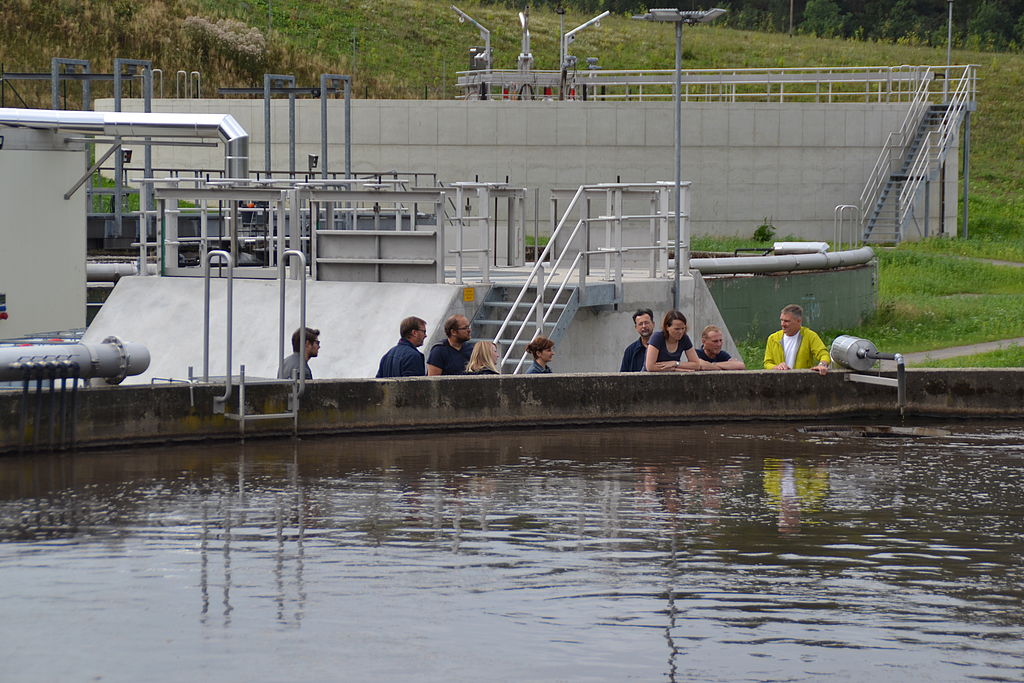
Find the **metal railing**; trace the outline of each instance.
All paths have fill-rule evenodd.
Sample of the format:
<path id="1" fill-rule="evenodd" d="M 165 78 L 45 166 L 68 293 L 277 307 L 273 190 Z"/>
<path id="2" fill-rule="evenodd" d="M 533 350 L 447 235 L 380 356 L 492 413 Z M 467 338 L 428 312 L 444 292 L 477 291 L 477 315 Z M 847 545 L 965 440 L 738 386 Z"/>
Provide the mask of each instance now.
<path id="1" fill-rule="evenodd" d="M 698 69 L 682 71 L 681 100 L 697 102 L 730 102 L 751 101 L 774 102 L 910 102 L 922 84 L 929 88 L 937 67 L 910 65 L 891 66 L 796 68 Z M 598 70 L 572 71 L 566 74 L 556 70 L 493 70 L 459 71 L 457 83 L 462 99 L 541 100 L 547 99 L 656 101 L 673 97 L 675 70 Z"/>
<path id="2" fill-rule="evenodd" d="M 944 162 L 953 138 L 956 134 L 965 111 L 974 98 L 974 74 L 965 70 L 948 100 L 943 117 L 936 130 L 930 131 L 917 153 L 907 173 L 907 180 L 900 189 L 898 205 L 900 209 L 897 219 L 899 227 L 904 225 L 913 207 L 922 182 L 928 179 L 934 168 Z"/>
<path id="3" fill-rule="evenodd" d="M 592 255 L 605 257 L 605 279 L 615 283 L 616 293 L 621 292 L 623 276 L 623 254 L 630 251 L 661 251 L 660 258 L 652 259 L 650 277 L 657 276 L 657 264 L 661 265 L 661 275 L 668 278 L 668 223 L 674 216 L 667 198 L 676 184 L 669 182 L 635 184 L 613 183 L 580 186 L 570 200 L 543 250 L 539 256 L 494 337 L 495 344 L 502 343 L 504 333 L 515 330 L 501 359 L 502 365 L 510 361 L 527 328 L 535 326 L 538 334 L 556 324 L 551 315 L 561 307 L 559 301 L 575 277 L 580 304 L 586 304 L 583 298 Z M 630 220 L 649 220 L 660 225 L 657 238 L 652 238 L 652 244 L 641 246 L 624 246 L 622 240 L 622 223 Z M 623 213 L 622 192 L 648 193 L 652 195 L 650 214 L 627 214 Z M 608 215 L 593 217 L 589 216 L 588 195 L 605 193 Z M 590 249 L 591 223 L 604 224 L 606 246 Z M 521 320 L 516 319 L 519 306 L 525 302 L 531 288 L 536 288 L 533 301 Z M 528 358 L 524 350 L 512 373 L 518 373 Z M 578 210 L 581 214 L 571 229 L 566 228 L 572 221 L 572 213 Z M 688 193 L 690 184 L 686 182 L 681 189 Z M 550 301 L 545 300 L 547 292 L 552 292 Z M 682 248 L 688 250 L 688 239 Z M 688 201 L 683 201 L 682 206 L 689 206 Z M 550 263 L 550 268 L 545 269 L 545 262 Z"/>
<path id="4" fill-rule="evenodd" d="M 948 105 L 938 128 L 940 134 L 933 139 L 934 131 L 929 133 L 911 161 L 907 176 L 912 183 L 905 183 L 898 194 L 897 232 L 904 222 L 914 202 L 906 200 L 915 196 L 921 181 L 931 169 L 932 157 L 945 156 L 949 144 L 958 127 L 967 106 L 974 101 L 976 92 L 976 69 L 973 65 L 940 68 L 946 76 L 942 79 L 942 88 L 937 87 L 939 68 L 930 68 L 915 92 L 909 108 L 899 128 L 888 135 L 859 198 L 860 211 L 865 230 L 873 216 L 877 218 L 875 208 L 895 172 L 906 162 L 916 135 L 929 108 L 939 98 Z M 953 97 L 949 99 L 948 74 L 960 71 Z M 906 190 L 912 184 L 911 192 Z"/>

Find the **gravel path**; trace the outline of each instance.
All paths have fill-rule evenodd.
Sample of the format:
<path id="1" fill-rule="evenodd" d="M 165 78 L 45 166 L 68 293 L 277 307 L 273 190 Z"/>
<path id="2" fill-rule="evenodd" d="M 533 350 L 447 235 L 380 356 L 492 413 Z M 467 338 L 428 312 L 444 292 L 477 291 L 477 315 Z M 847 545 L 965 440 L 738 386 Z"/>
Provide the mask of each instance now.
<path id="1" fill-rule="evenodd" d="M 1024 337 L 975 344 L 904 354 L 905 365 L 911 365 L 928 360 L 939 360 L 982 353 L 999 350 L 1013 345 L 1024 346 Z M 896 370 L 895 361 L 882 361 L 882 370 Z"/>

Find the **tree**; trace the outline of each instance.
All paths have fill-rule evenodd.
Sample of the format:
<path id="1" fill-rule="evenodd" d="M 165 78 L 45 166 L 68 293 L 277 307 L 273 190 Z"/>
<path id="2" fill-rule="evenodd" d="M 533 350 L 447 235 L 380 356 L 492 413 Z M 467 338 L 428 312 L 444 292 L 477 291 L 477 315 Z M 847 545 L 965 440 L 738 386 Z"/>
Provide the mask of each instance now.
<path id="1" fill-rule="evenodd" d="M 804 21 L 799 25 L 802 32 L 811 33 L 820 37 L 835 37 L 843 35 L 846 16 L 842 13 L 836 0 L 808 0 L 804 12 Z"/>

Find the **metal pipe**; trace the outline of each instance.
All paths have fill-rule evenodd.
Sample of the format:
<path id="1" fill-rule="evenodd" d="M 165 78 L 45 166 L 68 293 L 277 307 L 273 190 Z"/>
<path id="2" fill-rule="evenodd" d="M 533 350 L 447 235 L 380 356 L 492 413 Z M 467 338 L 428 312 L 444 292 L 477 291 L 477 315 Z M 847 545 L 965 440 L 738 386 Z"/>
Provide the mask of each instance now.
<path id="1" fill-rule="evenodd" d="M 874 251 L 868 246 L 853 250 L 825 253 L 772 256 L 717 258 L 695 258 L 690 260 L 690 269 L 700 271 L 703 275 L 718 274 L 776 272 L 803 270 L 826 269 L 868 263 L 874 256 Z"/>
<path id="2" fill-rule="evenodd" d="M 132 342 L 124 342 L 115 337 L 109 337 L 100 343 L 71 343 L 0 347 L 0 381 L 26 380 L 30 377 L 42 377 L 44 373 L 78 365 L 77 378 L 105 378 L 111 384 L 120 383 L 126 376 L 142 374 L 150 365 L 150 353 L 144 345 Z"/>
<path id="3" fill-rule="evenodd" d="M 226 321 L 226 350 L 225 391 L 224 395 L 214 397 L 215 411 L 219 404 L 222 409 L 215 412 L 223 412 L 223 405 L 230 399 L 232 392 L 232 338 L 233 316 L 233 261 L 232 256 L 229 252 L 222 250 L 212 250 L 205 255 L 203 260 L 204 266 L 204 354 L 203 358 L 204 368 L 203 382 L 209 383 L 209 347 L 210 325 L 210 265 L 213 258 L 218 257 L 223 259 L 227 264 Z"/>
<path id="4" fill-rule="evenodd" d="M 140 275 L 137 262 L 132 263 L 86 263 L 86 282 L 116 282 L 122 277 Z M 147 264 L 147 274 L 154 275 L 158 272 L 157 264 Z"/>
<path id="5" fill-rule="evenodd" d="M 17 127 L 51 129 L 71 133 L 128 137 L 162 137 L 219 138 L 225 142 L 225 173 L 228 178 L 247 179 L 249 168 L 249 135 L 230 114 L 196 114 L 74 111 L 0 108 L 0 127 Z"/>
<path id="6" fill-rule="evenodd" d="M 897 364 L 897 379 L 898 405 L 901 409 L 906 406 L 906 373 L 905 369 L 904 358 L 902 354 L 896 353 L 893 357 Z"/>
<path id="7" fill-rule="evenodd" d="M 306 278 L 304 274 L 306 267 L 306 255 L 300 250 L 290 249 L 283 252 L 283 257 L 278 263 L 279 295 L 279 372 L 284 360 L 284 354 L 286 330 L 284 325 L 285 321 L 285 311 L 286 279 L 285 274 L 286 266 L 291 257 L 298 258 L 303 274 L 300 278 L 300 335 L 299 352 L 301 361 L 298 372 L 298 388 L 297 395 L 302 396 L 304 392 L 306 361 L 305 357 L 306 339 Z"/>

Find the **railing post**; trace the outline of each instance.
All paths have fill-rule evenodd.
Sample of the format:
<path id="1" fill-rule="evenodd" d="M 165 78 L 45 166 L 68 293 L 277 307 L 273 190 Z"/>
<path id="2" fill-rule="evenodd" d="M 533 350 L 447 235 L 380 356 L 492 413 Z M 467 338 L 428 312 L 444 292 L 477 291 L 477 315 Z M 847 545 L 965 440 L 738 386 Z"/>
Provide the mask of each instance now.
<path id="1" fill-rule="evenodd" d="M 535 336 L 544 335 L 544 290 L 546 282 L 543 264 L 537 269 L 535 314 L 537 331 Z"/>

